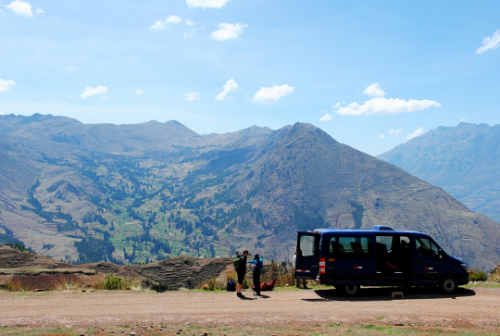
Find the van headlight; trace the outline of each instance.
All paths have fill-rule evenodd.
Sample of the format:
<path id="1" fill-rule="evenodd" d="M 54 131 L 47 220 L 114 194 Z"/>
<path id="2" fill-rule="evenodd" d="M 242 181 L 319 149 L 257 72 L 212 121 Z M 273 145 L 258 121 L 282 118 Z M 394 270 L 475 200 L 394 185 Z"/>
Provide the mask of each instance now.
<path id="1" fill-rule="evenodd" d="M 468 272 L 468 265 L 464 263 L 462 263 L 461 266 L 463 268 L 465 272 Z"/>

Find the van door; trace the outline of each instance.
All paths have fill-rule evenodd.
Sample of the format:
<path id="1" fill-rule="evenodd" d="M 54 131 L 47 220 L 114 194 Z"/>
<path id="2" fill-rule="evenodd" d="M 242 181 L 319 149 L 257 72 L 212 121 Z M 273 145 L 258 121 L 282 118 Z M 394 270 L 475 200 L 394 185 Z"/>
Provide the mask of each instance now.
<path id="1" fill-rule="evenodd" d="M 305 232 L 298 232 L 297 240 L 296 259 L 296 264 L 295 277 L 301 279 L 316 279 L 318 274 L 319 266 L 319 246 L 321 234 L 317 233 Z"/>
<path id="2" fill-rule="evenodd" d="M 438 282 L 442 268 L 442 259 L 440 259 L 439 247 L 429 237 L 421 236 L 415 236 L 415 242 L 416 252 L 413 265 L 413 284 L 418 285 L 436 285 Z"/>
<path id="3" fill-rule="evenodd" d="M 377 266 L 374 248 L 374 236 L 367 234 L 361 235 L 353 234 L 337 236 L 335 251 L 335 285 L 376 285 L 376 268 Z"/>

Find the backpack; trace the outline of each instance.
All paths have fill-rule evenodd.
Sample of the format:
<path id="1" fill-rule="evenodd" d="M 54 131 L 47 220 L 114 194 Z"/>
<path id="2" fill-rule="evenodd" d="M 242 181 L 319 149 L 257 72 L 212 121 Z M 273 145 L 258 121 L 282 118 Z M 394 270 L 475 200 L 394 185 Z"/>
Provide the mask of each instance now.
<path id="1" fill-rule="evenodd" d="M 236 289 L 236 285 L 234 281 L 230 280 L 227 284 L 226 287 L 226 291 L 235 291 Z"/>
<path id="2" fill-rule="evenodd" d="M 238 271 L 239 269 L 240 263 L 240 259 L 241 258 L 237 257 L 233 260 L 233 265 L 235 270 Z"/>

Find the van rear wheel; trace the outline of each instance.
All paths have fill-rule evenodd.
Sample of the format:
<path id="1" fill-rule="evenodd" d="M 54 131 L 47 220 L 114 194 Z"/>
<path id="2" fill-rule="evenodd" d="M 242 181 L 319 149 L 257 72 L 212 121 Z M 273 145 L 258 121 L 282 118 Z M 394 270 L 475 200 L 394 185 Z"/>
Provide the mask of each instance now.
<path id="1" fill-rule="evenodd" d="M 352 297 L 357 295 L 359 292 L 360 286 L 358 285 L 345 285 L 341 287 L 341 291 L 343 295 Z"/>
<path id="2" fill-rule="evenodd" d="M 451 294 L 452 293 L 456 290 L 457 286 L 457 282 L 454 276 L 446 276 L 442 278 L 440 282 L 439 287 L 441 291 L 447 294 Z"/>

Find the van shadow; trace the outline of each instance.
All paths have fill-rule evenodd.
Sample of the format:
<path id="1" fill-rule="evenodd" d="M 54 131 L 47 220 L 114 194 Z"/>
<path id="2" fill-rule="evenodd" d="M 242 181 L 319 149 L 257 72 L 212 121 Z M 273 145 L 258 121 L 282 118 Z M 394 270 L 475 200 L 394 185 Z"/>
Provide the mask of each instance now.
<path id="1" fill-rule="evenodd" d="M 473 296 L 476 295 L 475 291 L 459 287 L 453 294 L 443 294 L 437 287 L 432 289 L 419 287 L 411 287 L 399 288 L 395 287 L 383 288 L 369 288 L 361 288 L 357 296 L 353 297 L 344 297 L 339 290 L 332 289 L 330 290 L 317 290 L 313 291 L 321 298 L 313 299 L 302 299 L 303 301 L 312 302 L 339 301 L 368 301 L 417 300 L 442 299 L 455 299 L 459 297 Z M 403 298 L 393 299 L 392 296 L 392 292 L 403 292 Z"/>

